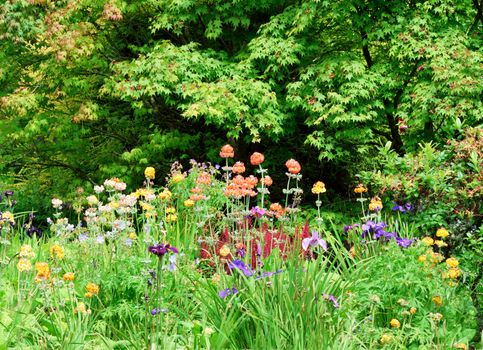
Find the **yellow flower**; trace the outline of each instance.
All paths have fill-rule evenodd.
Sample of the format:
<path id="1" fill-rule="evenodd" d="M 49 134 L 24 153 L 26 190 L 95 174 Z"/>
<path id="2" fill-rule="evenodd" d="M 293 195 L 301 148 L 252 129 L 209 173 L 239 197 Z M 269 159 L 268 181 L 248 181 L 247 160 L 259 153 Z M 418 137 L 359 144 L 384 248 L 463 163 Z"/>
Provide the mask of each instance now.
<path id="1" fill-rule="evenodd" d="M 390 321 L 390 325 L 394 328 L 398 328 L 400 327 L 400 323 L 397 319 L 393 319 Z"/>
<path id="2" fill-rule="evenodd" d="M 164 189 L 159 195 L 159 198 L 162 200 L 170 200 L 172 196 L 172 194 L 168 189 Z"/>
<path id="3" fill-rule="evenodd" d="M 177 219 L 177 215 L 175 214 L 168 214 L 166 218 L 166 221 L 169 222 L 175 222 Z"/>
<path id="4" fill-rule="evenodd" d="M 444 316 L 440 313 L 430 313 L 429 316 L 435 321 L 439 322 L 443 317 Z"/>
<path id="5" fill-rule="evenodd" d="M 30 261 L 31 260 L 29 260 L 25 258 L 21 258 L 18 263 L 17 266 L 17 268 L 20 272 L 29 271 L 32 269 L 32 265 Z"/>
<path id="6" fill-rule="evenodd" d="M 151 205 L 145 202 L 139 202 L 139 204 L 144 211 L 150 211 L 154 210 L 154 207 Z"/>
<path id="7" fill-rule="evenodd" d="M 95 294 L 96 296 L 99 292 L 99 288 L 100 289 L 98 285 L 91 282 L 89 283 L 88 283 L 86 287 L 87 293 L 91 293 L 90 294 L 89 298 L 90 297 Z"/>
<path id="8" fill-rule="evenodd" d="M 436 233 L 436 236 L 444 239 L 445 238 L 449 236 L 449 232 L 444 228 L 439 228 Z"/>
<path id="9" fill-rule="evenodd" d="M 80 312 L 84 314 L 91 314 L 91 310 L 86 307 L 85 303 L 81 302 L 79 302 L 74 310 L 74 313 L 78 313 Z"/>
<path id="10" fill-rule="evenodd" d="M 372 198 L 370 203 L 369 206 L 369 210 L 372 211 L 377 211 L 382 210 L 383 207 L 381 199 L 378 197 L 376 196 Z"/>
<path id="11" fill-rule="evenodd" d="M 135 232 L 131 232 L 129 235 L 129 237 L 131 240 L 135 240 L 137 237 L 136 233 Z"/>
<path id="12" fill-rule="evenodd" d="M 63 279 L 66 281 L 74 281 L 75 277 L 75 274 L 72 272 L 68 272 L 63 275 Z"/>
<path id="13" fill-rule="evenodd" d="M 166 209 L 166 213 L 168 214 L 172 214 L 176 213 L 176 209 L 173 207 L 167 207 Z"/>
<path id="14" fill-rule="evenodd" d="M 86 198 L 86 199 L 89 205 L 92 206 L 97 205 L 99 202 L 98 198 L 94 195 L 91 195 Z"/>
<path id="15" fill-rule="evenodd" d="M 0 221 L 0 224 L 6 224 L 10 223 L 13 224 L 15 223 L 13 214 L 11 212 L 7 211 L 6 211 L 2 213 Z"/>
<path id="16" fill-rule="evenodd" d="M 383 344 L 387 344 L 392 341 L 392 336 L 389 334 L 384 334 L 381 336 L 380 343 Z"/>
<path id="17" fill-rule="evenodd" d="M 223 245 L 220 250 L 220 252 L 219 250 L 220 256 L 225 257 L 229 255 L 230 253 L 230 249 L 227 245 Z"/>
<path id="18" fill-rule="evenodd" d="M 88 298 L 92 298 L 94 294 L 91 292 L 87 292 L 83 295 Z"/>
<path id="19" fill-rule="evenodd" d="M 188 199 L 184 201 L 184 205 L 187 207 L 191 207 L 196 203 L 192 200 L 190 199 Z"/>
<path id="20" fill-rule="evenodd" d="M 63 249 L 60 245 L 56 244 L 55 244 L 51 246 L 50 250 L 50 254 L 53 259 L 59 258 L 57 259 L 63 259 L 65 254 Z"/>
<path id="21" fill-rule="evenodd" d="M 185 176 L 181 173 L 177 173 L 172 176 L 172 181 L 173 183 L 177 183 L 182 182 L 185 178 Z"/>
<path id="22" fill-rule="evenodd" d="M 365 187 L 361 184 L 359 184 L 355 187 L 354 192 L 357 193 L 363 193 L 368 191 L 366 187 Z"/>
<path id="23" fill-rule="evenodd" d="M 466 344 L 462 343 L 456 343 L 452 346 L 454 347 L 452 348 L 459 349 L 467 350 L 467 348 Z"/>
<path id="24" fill-rule="evenodd" d="M 411 307 L 409 310 L 410 314 L 415 314 L 417 311 L 418 310 L 414 307 Z"/>
<path id="25" fill-rule="evenodd" d="M 434 240 L 434 244 L 440 248 L 447 247 L 448 245 L 447 243 L 441 240 Z"/>
<path id="26" fill-rule="evenodd" d="M 461 276 L 461 270 L 460 270 L 457 268 L 450 268 L 448 274 L 449 278 L 454 279 L 455 279 Z"/>
<path id="27" fill-rule="evenodd" d="M 155 177 L 155 169 L 152 167 L 147 167 L 144 172 L 145 177 L 148 179 L 154 179 Z"/>
<path id="28" fill-rule="evenodd" d="M 441 297 L 439 296 L 434 296 L 432 299 L 432 300 L 438 307 L 443 305 L 443 302 Z"/>
<path id="29" fill-rule="evenodd" d="M 448 266 L 452 268 L 456 268 L 459 264 L 459 261 L 455 258 L 449 258 L 445 260 L 447 261 L 446 262 Z"/>
<path id="30" fill-rule="evenodd" d="M 323 182 L 319 181 L 314 184 L 312 189 L 312 193 L 317 194 L 325 193 L 326 191 L 325 184 Z"/>
<path id="31" fill-rule="evenodd" d="M 418 257 L 418 261 L 421 262 L 425 262 L 426 260 L 426 255 L 421 255 Z"/>
<path id="32" fill-rule="evenodd" d="M 430 237 L 424 237 L 421 241 L 425 244 L 429 246 L 433 245 L 434 244 L 434 240 Z"/>
<path id="33" fill-rule="evenodd" d="M 35 258 L 36 254 L 35 253 L 30 245 L 22 245 L 20 249 L 19 256 L 23 258 Z"/>
<path id="34" fill-rule="evenodd" d="M 49 277 L 50 279 L 50 269 L 48 263 L 44 262 L 38 262 L 35 264 L 35 268 L 37 273 L 35 280 L 36 283 L 39 283 L 48 279 Z"/>

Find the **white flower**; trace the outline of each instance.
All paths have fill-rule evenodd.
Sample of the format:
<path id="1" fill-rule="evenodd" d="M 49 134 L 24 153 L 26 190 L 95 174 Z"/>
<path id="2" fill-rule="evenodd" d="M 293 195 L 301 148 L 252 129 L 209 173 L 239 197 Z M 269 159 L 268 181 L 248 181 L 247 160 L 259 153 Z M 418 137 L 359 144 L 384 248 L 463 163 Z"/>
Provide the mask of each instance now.
<path id="1" fill-rule="evenodd" d="M 100 185 L 102 186 L 94 186 L 94 191 L 98 194 L 102 193 L 104 190 L 104 186 Z"/>
<path id="2" fill-rule="evenodd" d="M 51 201 L 53 208 L 57 208 L 56 209 L 60 208 L 60 207 L 63 203 L 63 201 L 59 199 L 55 198 L 54 197 Z"/>

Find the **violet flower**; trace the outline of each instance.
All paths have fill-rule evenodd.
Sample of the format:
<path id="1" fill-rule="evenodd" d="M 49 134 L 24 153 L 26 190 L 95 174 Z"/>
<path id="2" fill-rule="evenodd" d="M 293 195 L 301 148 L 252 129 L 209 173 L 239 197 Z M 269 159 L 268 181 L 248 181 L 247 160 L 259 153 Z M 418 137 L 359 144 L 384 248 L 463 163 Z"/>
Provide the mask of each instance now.
<path id="1" fill-rule="evenodd" d="M 235 260 L 233 261 L 228 263 L 228 267 L 233 270 L 234 269 L 238 269 L 247 277 L 249 277 L 253 275 L 253 271 L 247 266 L 246 265 L 243 261 L 239 260 Z"/>
<path id="2" fill-rule="evenodd" d="M 395 237 L 395 238 L 397 245 L 403 248 L 408 248 L 414 241 L 414 239 L 405 238 L 399 237 Z"/>
<path id="3" fill-rule="evenodd" d="M 178 249 L 175 247 L 170 245 L 169 243 L 165 244 L 161 243 L 162 244 L 156 244 L 148 248 L 148 251 L 156 255 L 160 258 L 162 257 L 170 251 L 174 253 L 178 253 Z"/>
<path id="4" fill-rule="evenodd" d="M 265 215 L 266 211 L 263 209 L 256 206 L 251 209 L 251 215 L 257 218 L 259 218 Z"/>
<path id="5" fill-rule="evenodd" d="M 332 302 L 334 308 L 339 308 L 340 306 L 338 302 L 336 297 L 332 295 L 327 294 L 323 294 L 323 298 L 328 301 Z"/>
<path id="6" fill-rule="evenodd" d="M 223 299 L 232 294 L 234 295 L 238 293 L 238 290 L 234 287 L 232 288 L 227 288 L 223 290 L 222 290 L 218 293 L 219 297 Z"/>
<path id="7" fill-rule="evenodd" d="M 308 250 L 309 246 L 314 247 L 318 246 L 322 247 L 326 252 L 327 250 L 327 245 L 326 241 L 320 238 L 317 231 L 312 231 L 312 237 L 309 237 L 302 240 L 302 248 L 306 251 Z"/>

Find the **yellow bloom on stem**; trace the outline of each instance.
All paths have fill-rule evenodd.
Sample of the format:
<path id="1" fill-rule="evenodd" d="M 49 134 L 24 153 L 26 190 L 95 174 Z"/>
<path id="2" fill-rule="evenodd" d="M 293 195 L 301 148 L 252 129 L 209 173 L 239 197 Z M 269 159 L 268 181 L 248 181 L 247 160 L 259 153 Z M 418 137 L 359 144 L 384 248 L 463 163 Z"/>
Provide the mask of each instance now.
<path id="1" fill-rule="evenodd" d="M 184 201 L 184 205 L 187 207 L 191 207 L 194 206 L 195 203 L 196 202 L 190 199 L 188 199 Z"/>
<path id="2" fill-rule="evenodd" d="M 13 214 L 11 212 L 7 211 L 6 211 L 2 213 L 0 221 L 0 224 L 6 224 L 10 223 L 13 224 L 15 223 Z"/>
<path id="3" fill-rule="evenodd" d="M 48 263 L 44 262 L 38 262 L 35 264 L 35 268 L 37 273 L 35 280 L 36 283 L 39 283 L 46 280 L 50 278 L 50 269 Z"/>
<path id="4" fill-rule="evenodd" d="M 159 198 L 162 200 L 170 200 L 172 196 L 172 194 L 168 189 L 164 189 L 159 195 Z"/>
<path id="5" fill-rule="evenodd" d="M 35 258 L 36 254 L 35 253 L 30 245 L 22 245 L 20 249 L 19 256 L 22 258 Z"/>
<path id="6" fill-rule="evenodd" d="M 167 207 L 166 210 L 166 214 L 172 214 L 176 213 L 176 209 L 173 207 Z"/>
<path id="7" fill-rule="evenodd" d="M 434 244 L 440 248 L 447 247 L 448 245 L 447 243 L 441 240 L 434 240 Z"/>
<path id="8" fill-rule="evenodd" d="M 74 281 L 75 277 L 75 274 L 72 272 L 68 272 L 63 275 L 63 279 L 66 281 Z"/>
<path id="9" fill-rule="evenodd" d="M 439 296 L 434 296 L 432 299 L 432 300 L 438 307 L 443 305 L 443 302 L 441 297 Z"/>
<path id="10" fill-rule="evenodd" d="M 91 312 L 91 310 L 87 308 L 84 302 L 79 302 L 74 310 L 74 313 L 79 313 L 79 312 L 84 314 L 84 315 L 92 313 Z"/>
<path id="11" fill-rule="evenodd" d="M 462 343 L 455 343 L 453 346 L 453 348 L 458 349 L 467 350 L 467 348 L 466 344 Z"/>
<path id="12" fill-rule="evenodd" d="M 461 276 L 461 270 L 460 270 L 457 268 L 450 268 L 448 272 L 448 274 L 449 278 L 454 279 L 455 279 Z"/>
<path id="13" fill-rule="evenodd" d="M 129 235 L 129 237 L 131 240 L 135 240 L 137 237 L 136 233 L 135 232 L 131 232 Z"/>
<path id="14" fill-rule="evenodd" d="M 100 289 L 98 285 L 91 282 L 89 282 L 86 287 L 87 293 L 85 293 L 91 295 L 89 296 L 85 295 L 88 297 L 91 297 L 98 294 Z"/>
<path id="15" fill-rule="evenodd" d="M 446 262 L 448 266 L 452 268 L 456 268 L 459 264 L 459 261 L 455 258 L 449 258 L 445 260 L 447 261 Z"/>
<path id="16" fill-rule="evenodd" d="M 323 182 L 319 181 L 314 184 L 312 189 L 312 193 L 317 194 L 325 193 L 326 191 L 325 184 Z"/>
<path id="17" fill-rule="evenodd" d="M 381 199 L 377 196 L 376 196 L 372 198 L 370 203 L 369 206 L 369 210 L 372 211 L 377 211 L 382 210 L 383 207 Z"/>
<path id="18" fill-rule="evenodd" d="M 439 228 L 436 233 L 436 236 L 444 239 L 445 238 L 449 236 L 449 232 L 444 228 Z"/>
<path id="19" fill-rule="evenodd" d="M 368 189 L 367 188 L 362 185 L 364 184 L 359 184 L 355 187 L 354 192 L 360 194 L 368 191 Z"/>
<path id="20" fill-rule="evenodd" d="M 147 167 L 144 172 L 144 174 L 146 178 L 151 180 L 155 178 L 155 169 L 152 167 Z"/>
<path id="21" fill-rule="evenodd" d="M 220 252 L 219 250 L 220 256 L 225 257 L 229 255 L 231 251 L 230 252 L 230 248 L 226 245 L 223 245 L 220 250 Z"/>
<path id="22" fill-rule="evenodd" d="M 384 334 L 381 336 L 380 343 L 383 344 L 387 344 L 391 342 L 392 340 L 392 336 L 389 334 Z"/>
<path id="23" fill-rule="evenodd" d="M 55 244 L 50 247 L 50 254 L 53 259 L 59 258 L 57 259 L 63 259 L 65 255 L 64 252 L 63 248 L 59 245 L 57 244 Z"/>
<path id="24" fill-rule="evenodd" d="M 32 269 L 32 265 L 30 261 L 31 260 L 29 260 L 25 258 L 21 258 L 18 263 L 17 265 L 17 269 L 21 272 L 29 271 Z"/>
<path id="25" fill-rule="evenodd" d="M 434 240 L 430 237 L 426 236 L 428 237 L 424 237 L 421 241 L 425 244 L 429 246 L 432 246 L 434 244 Z"/>
<path id="26" fill-rule="evenodd" d="M 425 262 L 427 258 L 426 259 L 426 255 L 421 255 L 418 257 L 418 261 L 421 262 Z"/>
<path id="27" fill-rule="evenodd" d="M 418 310 L 414 307 L 411 307 L 409 310 L 410 314 L 415 314 L 417 311 Z"/>
<path id="28" fill-rule="evenodd" d="M 393 319 L 390 321 L 390 325 L 394 328 L 398 328 L 400 327 L 400 323 L 397 319 Z"/>
<path id="29" fill-rule="evenodd" d="M 172 179 L 171 179 L 173 183 L 178 183 L 182 182 L 185 178 L 185 176 L 181 173 L 177 173 L 172 176 Z"/>

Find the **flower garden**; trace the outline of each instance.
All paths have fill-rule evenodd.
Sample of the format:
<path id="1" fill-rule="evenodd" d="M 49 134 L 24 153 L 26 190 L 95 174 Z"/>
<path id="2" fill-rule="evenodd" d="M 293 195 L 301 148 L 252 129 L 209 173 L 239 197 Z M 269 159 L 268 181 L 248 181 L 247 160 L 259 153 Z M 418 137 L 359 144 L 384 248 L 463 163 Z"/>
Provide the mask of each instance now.
<path id="1" fill-rule="evenodd" d="M 353 221 L 342 223 L 325 214 L 327 190 L 322 178 L 309 187 L 312 191 L 303 195 L 304 167 L 292 158 L 279 166 L 286 179 L 279 202 L 269 202 L 274 181 L 264 166 L 265 156 L 255 151 L 249 159 L 238 159 L 232 146 L 224 145 L 219 153 L 220 165 L 190 161 L 188 166 L 175 162 L 166 177 L 150 166 L 145 168 L 143 187 L 130 189 L 120 178 L 112 178 L 94 186 L 91 194 L 79 190 L 73 202 L 67 204 L 61 197 L 50 200 L 54 214 L 47 219 L 48 230 L 39 230 L 36 212 L 16 212 L 16 193 L 10 189 L 2 193 L 0 212 L 0 349 L 274 349 L 468 349 L 477 346 L 477 309 L 464 282 L 469 268 L 456 256 L 446 252 L 453 233 L 447 226 L 423 232 L 414 225 L 415 204 L 377 196 L 362 182 L 350 189 L 353 201 L 359 210 Z"/>

